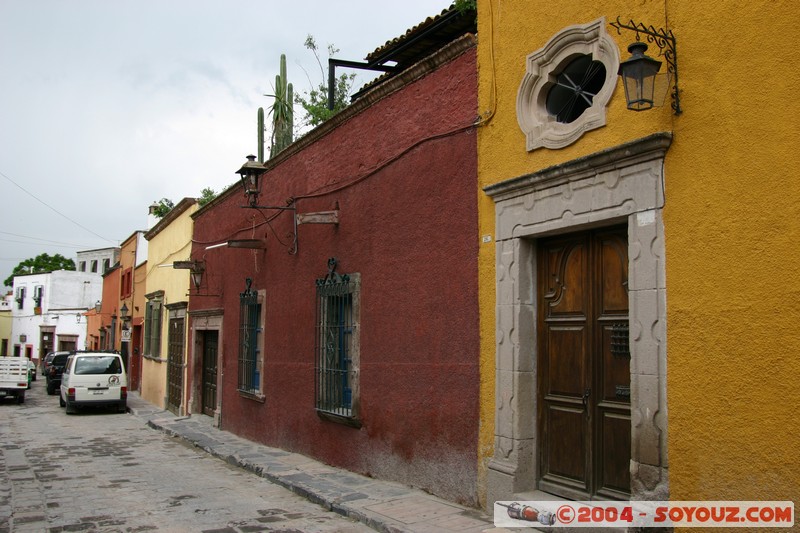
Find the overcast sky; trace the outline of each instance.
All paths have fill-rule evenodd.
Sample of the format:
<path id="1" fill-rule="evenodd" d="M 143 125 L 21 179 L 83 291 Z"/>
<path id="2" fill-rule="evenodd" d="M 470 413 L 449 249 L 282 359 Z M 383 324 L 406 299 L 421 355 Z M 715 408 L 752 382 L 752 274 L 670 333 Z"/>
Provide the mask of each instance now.
<path id="1" fill-rule="evenodd" d="M 256 153 L 256 116 L 258 107 L 268 108 L 272 101 L 263 94 L 271 93 L 282 52 L 287 56 L 288 77 L 299 94 L 324 80 L 312 53 L 303 46 L 310 33 L 324 49 L 330 43 L 341 49 L 336 58 L 360 61 L 373 50 L 448 7 L 452 0 L 357 1 L 183 0 L 0 0 L 0 284 L 20 261 L 46 252 L 75 259 L 76 251 L 116 246 L 138 229 L 146 229 L 148 205 L 165 197 L 177 202 L 184 197 L 197 197 L 206 186 L 219 193 L 237 180 L 235 173 L 249 153 Z M 356 88 L 375 75 L 361 72 Z"/>

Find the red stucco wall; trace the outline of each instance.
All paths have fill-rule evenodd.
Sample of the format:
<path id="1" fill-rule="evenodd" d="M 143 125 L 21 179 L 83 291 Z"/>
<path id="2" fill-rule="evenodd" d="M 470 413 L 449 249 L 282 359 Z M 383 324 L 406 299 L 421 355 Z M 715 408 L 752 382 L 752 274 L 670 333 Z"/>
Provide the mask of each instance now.
<path id="1" fill-rule="evenodd" d="M 284 205 L 287 197 L 297 198 L 298 213 L 340 209 L 340 225 L 300 225 L 298 254 L 290 256 L 274 235 L 286 242 L 292 215 L 284 212 L 272 222 L 275 235 L 260 212 L 239 207 L 246 202 L 239 190 L 196 216 L 192 259 L 204 259 L 206 268 L 200 295 L 191 294 L 190 311 L 223 309 L 221 427 L 255 441 L 302 453 L 353 471 L 411 484 L 453 500 L 476 504 L 478 409 L 478 354 L 476 141 L 474 128 L 436 137 L 472 124 L 476 116 L 476 66 L 473 49 L 374 105 L 264 175 L 260 205 Z M 328 257 L 339 259 L 338 273 L 361 273 L 360 370 L 360 429 L 320 419 L 314 409 L 315 280 L 326 275 Z M 264 402 L 241 396 L 236 390 L 238 341 L 239 297 L 249 276 L 255 289 L 266 291 Z M 255 250 L 205 247 L 240 238 L 265 238 L 268 250 Z M 336 186 L 338 190 L 315 198 L 308 194 Z"/>

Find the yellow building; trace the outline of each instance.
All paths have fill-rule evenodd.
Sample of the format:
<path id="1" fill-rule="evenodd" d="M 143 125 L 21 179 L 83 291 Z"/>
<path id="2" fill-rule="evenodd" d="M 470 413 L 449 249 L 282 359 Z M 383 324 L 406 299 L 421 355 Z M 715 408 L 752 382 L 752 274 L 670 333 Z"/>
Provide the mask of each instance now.
<path id="1" fill-rule="evenodd" d="M 800 22 L 800 10 L 791 2 L 578 1 L 561 2 L 478 0 L 480 130 L 478 138 L 480 232 L 481 366 L 480 484 L 485 502 L 536 497 L 536 490 L 572 499 L 800 500 L 800 463 L 797 459 L 800 397 L 800 244 L 800 153 L 797 149 L 800 77 L 786 39 Z M 637 32 L 650 57 L 662 62 L 655 86 L 667 95 L 643 112 L 629 111 L 618 69 L 630 56 L 627 46 L 637 40 L 636 28 L 675 38 L 648 43 L 646 32 Z M 670 56 L 677 68 L 677 103 L 671 94 L 676 77 L 666 80 Z"/>
<path id="2" fill-rule="evenodd" d="M 10 342 L 12 334 L 12 314 L 11 307 L 13 300 L 13 292 L 9 291 L 9 292 L 0 296 L 0 356 L 5 356 L 10 355 L 12 343 Z"/>
<path id="3" fill-rule="evenodd" d="M 141 397 L 151 403 L 179 414 L 186 414 L 185 381 L 185 360 L 188 326 L 187 313 L 190 290 L 190 269 L 187 262 L 191 249 L 193 222 L 191 215 L 199 208 L 194 198 L 184 198 L 144 235 L 148 242 L 148 268 L 145 294 L 141 384 Z"/>

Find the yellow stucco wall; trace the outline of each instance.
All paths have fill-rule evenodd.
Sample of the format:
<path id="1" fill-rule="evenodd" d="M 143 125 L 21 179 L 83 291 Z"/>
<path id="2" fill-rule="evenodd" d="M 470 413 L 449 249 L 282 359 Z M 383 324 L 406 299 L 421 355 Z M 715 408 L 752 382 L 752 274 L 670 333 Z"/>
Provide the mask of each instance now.
<path id="1" fill-rule="evenodd" d="M 147 294 L 151 294 L 157 291 L 164 291 L 162 314 L 161 355 L 160 360 L 143 356 L 141 391 L 142 398 L 155 405 L 166 408 L 165 401 L 167 388 L 168 320 L 169 315 L 166 306 L 174 303 L 188 302 L 190 286 L 189 270 L 167 267 L 161 265 L 170 265 L 175 261 L 189 260 L 193 227 L 191 216 L 199 207 L 194 203 L 150 238 L 148 248 Z M 188 344 L 188 318 L 185 322 L 187 329 L 183 337 Z"/>
<path id="2" fill-rule="evenodd" d="M 796 455 L 800 441 L 800 332 L 800 149 L 800 77 L 786 36 L 793 35 L 800 20 L 800 8 L 789 2 L 702 2 L 659 0 L 590 2 L 566 0 L 560 2 L 479 0 L 479 110 L 491 117 L 478 133 L 479 188 L 538 170 L 657 132 L 670 130 L 675 136 L 665 161 L 666 204 L 663 210 L 667 252 L 668 448 L 671 498 L 687 500 L 800 500 L 800 463 Z M 566 149 L 525 151 L 525 138 L 516 121 L 516 94 L 525 71 L 525 57 L 567 26 L 591 22 L 602 16 L 608 24 L 618 17 L 672 29 L 676 37 L 683 114 L 675 117 L 668 106 L 639 113 L 626 110 L 623 87 L 619 84 L 608 106 L 606 126 L 587 133 Z M 493 447 L 495 391 L 495 244 L 481 244 L 479 270 L 481 313 L 481 420 L 479 461 L 482 484 Z M 479 189 L 480 237 L 494 236 L 494 202 Z M 625 60 L 635 34 L 607 27 Z"/>
<path id="3" fill-rule="evenodd" d="M 10 309 L 8 310 L 0 311 L 0 340 L 4 339 L 7 340 L 7 349 L 9 353 L 13 353 L 13 345 L 11 341 L 12 329 L 12 313 Z M 7 355 L 5 354 L 0 354 L 1 355 Z"/>

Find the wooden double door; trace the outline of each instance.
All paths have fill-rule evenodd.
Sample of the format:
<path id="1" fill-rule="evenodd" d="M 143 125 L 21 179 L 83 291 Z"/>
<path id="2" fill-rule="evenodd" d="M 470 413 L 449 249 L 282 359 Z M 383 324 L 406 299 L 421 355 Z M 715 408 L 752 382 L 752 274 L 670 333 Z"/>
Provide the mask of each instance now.
<path id="1" fill-rule="evenodd" d="M 167 408 L 175 414 L 180 414 L 183 396 L 184 370 L 185 334 L 185 317 L 177 317 L 175 318 L 170 318 L 169 325 L 168 350 L 167 373 Z"/>
<path id="2" fill-rule="evenodd" d="M 605 499 L 628 499 L 630 492 L 631 427 L 627 228 L 623 226 L 540 240 L 538 254 L 538 369 L 539 489 L 565 497 L 578 500 Z"/>
<path id="3" fill-rule="evenodd" d="M 219 332 L 215 330 L 203 330 L 202 335 L 202 413 L 213 417 L 217 406 L 217 378 L 218 356 Z"/>

